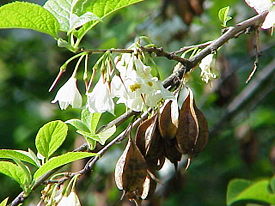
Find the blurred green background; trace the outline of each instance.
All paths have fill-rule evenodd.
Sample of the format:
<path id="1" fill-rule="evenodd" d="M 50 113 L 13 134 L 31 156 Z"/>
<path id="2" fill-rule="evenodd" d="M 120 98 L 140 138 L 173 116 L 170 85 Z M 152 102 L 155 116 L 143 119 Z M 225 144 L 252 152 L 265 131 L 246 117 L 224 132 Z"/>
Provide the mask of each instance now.
<path id="1" fill-rule="evenodd" d="M 218 53 L 216 66 L 220 79 L 207 85 L 200 80 L 200 69 L 195 69 L 190 78 L 189 83 L 195 94 L 196 101 L 208 120 L 210 129 L 222 120 L 223 124 L 213 131 L 206 149 L 194 159 L 188 171 L 181 170 L 174 176 L 175 170 L 168 172 L 160 181 L 160 185 L 165 187 L 157 191 L 151 201 L 145 201 L 143 205 L 159 205 L 218 206 L 225 205 L 226 189 L 228 182 L 234 178 L 243 178 L 255 180 L 274 175 L 275 155 L 275 147 L 274 72 L 270 76 L 235 114 L 226 118 L 221 118 L 226 111 L 227 105 L 247 86 L 245 82 L 251 72 L 255 58 L 255 32 L 251 31 L 237 38 L 230 40 Z M 21 149 L 25 150 L 29 148 L 35 150 L 34 143 L 35 136 L 39 128 L 49 121 L 57 119 L 66 120 L 79 117 L 80 110 L 75 109 L 59 110 L 58 105 L 50 103 L 56 94 L 57 89 L 50 93 L 48 91 L 60 67 L 73 54 L 62 48 L 58 48 L 55 41 L 47 36 L 33 31 L 21 30 L 0 30 L 0 148 Z M 217 13 L 221 7 L 230 6 L 230 15 L 234 18 L 227 24 L 232 25 L 256 14 L 243 1 L 231 0 L 222 1 L 216 0 L 211 1 L 175 0 L 145 0 L 144 2 L 125 8 L 105 19 L 90 32 L 84 40 L 82 46 L 86 48 L 125 48 L 138 36 L 146 35 L 157 45 L 168 51 L 173 51 L 185 46 L 204 42 L 215 39 L 221 35 L 221 28 Z M 129 205 L 128 201 L 119 201 L 121 193 L 114 185 L 113 174 L 115 164 L 126 142 L 122 142 L 106 154 L 98 164 L 93 172 L 82 179 L 78 185 L 77 190 L 83 205 Z M 263 72 L 266 67 L 271 64 L 275 56 L 275 42 L 269 31 L 260 31 L 260 54 L 258 68 L 256 74 Z M 20 191 L 19 187 L 14 181 L 0 174 L 1 189 L 0 200 L 8 196 L 13 199 Z M 155 58 L 162 80 L 172 72 L 175 62 L 162 58 Z M 74 130 L 70 126 L 70 132 L 60 153 L 70 150 L 82 139 L 74 134 Z M 39 190 L 23 205 L 36 205 L 39 200 Z M 73 69 L 74 61 L 58 84 L 58 88 L 68 79 Z M 115 117 L 106 113 L 101 120 L 102 125 Z M 116 114 L 121 114 L 126 110 L 121 106 L 116 109 Z M 186 6 L 192 2 L 199 2 L 191 10 Z M 90 61 L 91 66 L 99 56 L 91 56 Z M 84 93 L 84 85 L 80 80 L 79 87 Z M 43 0 L 34 3 L 44 4 Z M 0 5 L 7 3 L 7 1 L 1 1 Z"/>

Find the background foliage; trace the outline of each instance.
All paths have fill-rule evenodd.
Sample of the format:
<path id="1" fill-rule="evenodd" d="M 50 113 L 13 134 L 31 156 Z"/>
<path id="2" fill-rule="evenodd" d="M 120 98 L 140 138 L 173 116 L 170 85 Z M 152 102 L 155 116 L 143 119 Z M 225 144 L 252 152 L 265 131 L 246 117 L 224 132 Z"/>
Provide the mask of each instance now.
<path id="1" fill-rule="evenodd" d="M 195 205 L 215 206 L 225 205 L 227 183 L 234 178 L 243 178 L 251 180 L 258 180 L 265 177 L 270 177 L 274 174 L 275 144 L 274 95 L 271 95 L 274 90 L 274 75 L 259 90 L 256 97 L 261 99 L 252 98 L 230 121 L 225 122 L 224 127 L 217 133 L 211 136 L 205 151 L 196 158 L 187 172 L 182 171 L 175 177 L 170 180 L 167 178 L 175 171 L 171 171 L 163 180 L 171 181 L 172 188 L 166 188 L 161 198 L 157 194 L 151 205 Z M 49 88 L 60 66 L 72 54 L 64 49 L 56 47 L 54 40 L 47 36 L 36 32 L 23 30 L 0 30 L 0 148 L 25 149 L 34 149 L 34 138 L 39 128 L 46 122 L 57 119 L 66 120 L 77 117 L 80 112 L 76 109 L 69 109 L 65 111 L 60 111 L 57 105 L 49 104 L 56 92 L 48 93 Z M 150 37 L 156 45 L 161 46 L 168 50 L 172 51 L 184 46 L 207 41 L 219 37 L 222 28 L 217 15 L 220 8 L 230 5 L 230 15 L 234 18 L 227 23 L 231 25 L 254 15 L 254 11 L 245 5 L 243 1 L 232 0 L 222 1 L 215 0 L 204 2 L 204 10 L 200 16 L 195 17 L 189 26 L 182 21 L 181 14 L 175 10 L 177 1 L 173 1 L 165 11 L 165 15 L 159 15 L 164 1 L 154 0 L 143 2 L 122 10 L 107 18 L 85 37 L 82 47 L 103 49 L 114 48 L 124 48 L 137 36 L 146 35 Z M 199 106 L 205 114 L 211 129 L 218 122 L 228 103 L 246 86 L 245 82 L 251 70 L 255 54 L 253 48 L 254 41 L 253 33 L 232 40 L 218 52 L 218 69 L 221 76 L 224 70 L 234 70 L 232 77 L 222 83 L 223 91 L 217 87 L 217 82 L 213 82 L 207 86 L 200 80 L 198 71 L 194 72 L 189 82 L 194 91 Z M 120 193 L 114 184 L 113 176 L 114 164 L 118 158 L 125 143 L 112 149 L 98 164 L 92 175 L 84 176 L 78 185 L 78 192 L 83 205 L 119 205 Z M 275 43 L 268 32 L 260 32 L 262 54 L 259 60 L 258 73 L 274 59 L 275 49 Z M 5 190 L 1 190 L 0 196 L 1 200 L 8 196 L 13 197 L 21 190 L 17 184 L 4 176 L 0 175 L 2 185 L 5 185 Z M 175 63 L 161 58 L 156 58 L 157 67 L 163 79 L 170 74 Z M 70 151 L 82 139 L 71 134 L 74 128 L 70 127 L 69 135 L 62 149 Z M 33 194 L 26 204 L 37 203 L 39 194 Z M 113 116 L 109 114 L 104 114 L 100 123 L 108 122 Z M 67 76 L 63 77 L 60 85 L 67 80 L 73 68 L 68 68 Z M 125 109 L 119 106 L 115 113 L 123 113 Z M 72 169 L 77 168 L 83 163 L 79 162 Z M 95 62 L 97 56 L 93 56 L 90 61 Z M 84 90 L 84 85 L 79 85 L 80 89 Z M 224 92 L 231 94 L 224 97 Z M 268 93 L 267 95 L 258 95 Z"/>

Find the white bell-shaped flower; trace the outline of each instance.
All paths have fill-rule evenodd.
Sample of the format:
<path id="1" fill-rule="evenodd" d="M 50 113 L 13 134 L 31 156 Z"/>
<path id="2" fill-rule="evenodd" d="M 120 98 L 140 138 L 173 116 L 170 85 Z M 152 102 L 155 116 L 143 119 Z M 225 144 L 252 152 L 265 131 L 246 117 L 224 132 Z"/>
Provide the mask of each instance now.
<path id="1" fill-rule="evenodd" d="M 57 206 L 81 206 L 80 202 L 78 198 L 78 197 L 74 191 L 73 191 L 67 196 L 63 196 Z"/>
<path id="2" fill-rule="evenodd" d="M 99 80 L 95 86 L 92 92 L 87 94 L 88 98 L 87 106 L 90 112 L 93 113 L 97 112 L 100 113 L 107 111 L 113 114 L 114 112 L 114 104 L 110 90 L 107 82 L 104 82 L 102 75 Z"/>
<path id="3" fill-rule="evenodd" d="M 252 8 L 259 14 L 263 13 L 263 12 L 267 11 L 269 12 L 266 17 L 263 23 L 261 28 L 264 29 L 268 29 L 274 26 L 275 22 L 275 2 L 271 0 L 245 0 L 245 1 L 248 5 L 248 6 Z"/>
<path id="4" fill-rule="evenodd" d="M 275 22 L 275 6 L 273 6 L 267 15 L 264 22 L 263 23 L 261 28 L 264 29 L 268 29 L 274 26 Z"/>
<path id="5" fill-rule="evenodd" d="M 210 54 L 208 55 L 202 59 L 200 64 L 199 65 L 199 66 L 201 70 L 201 75 L 200 75 L 203 81 L 207 83 L 211 80 L 216 78 L 216 76 L 211 70 L 214 61 L 213 58 L 214 55 L 212 54 Z"/>
<path id="6" fill-rule="evenodd" d="M 77 81 L 76 78 L 72 77 L 71 77 L 58 91 L 56 96 L 52 102 L 52 103 L 56 103 L 58 100 L 60 108 L 63 110 L 65 109 L 70 105 L 74 108 L 80 108 L 82 105 L 82 98 L 77 88 L 76 81 Z"/>

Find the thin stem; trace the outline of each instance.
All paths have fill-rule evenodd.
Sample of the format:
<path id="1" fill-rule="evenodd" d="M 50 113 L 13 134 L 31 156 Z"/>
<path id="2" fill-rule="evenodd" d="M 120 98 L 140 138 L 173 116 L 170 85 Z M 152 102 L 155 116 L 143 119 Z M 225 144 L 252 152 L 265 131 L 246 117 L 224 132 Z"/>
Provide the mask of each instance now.
<path id="1" fill-rule="evenodd" d="M 75 59 L 83 55 L 85 55 L 85 52 L 80 52 L 82 53 L 79 53 L 68 59 L 60 68 L 61 69 L 64 71 L 65 71 L 68 64 Z"/>
<path id="2" fill-rule="evenodd" d="M 163 48 L 151 47 L 145 47 L 141 46 L 139 49 L 145 52 L 151 53 L 155 53 L 158 57 L 159 56 L 165 57 L 170 60 L 174 60 L 179 62 L 183 64 L 188 64 L 189 62 L 190 61 L 186 59 L 179 56 L 178 56 L 172 52 L 173 53 L 165 52 Z M 104 53 L 108 51 L 114 53 L 133 53 L 136 51 L 133 49 L 92 49 L 88 50 L 80 50 L 86 52 L 90 54 L 97 53 Z"/>
<path id="3" fill-rule="evenodd" d="M 51 92 L 56 85 L 59 80 L 64 72 L 64 70 L 60 69 L 60 70 L 57 76 L 51 86 L 48 91 Z"/>
<path id="4" fill-rule="evenodd" d="M 89 82 L 86 90 L 86 93 L 88 93 L 92 84 L 94 78 L 96 73 L 96 68 L 93 68 L 92 74 Z"/>
<path id="5" fill-rule="evenodd" d="M 190 49 L 196 48 L 200 49 L 205 47 L 211 44 L 213 41 L 209 41 L 204 43 L 193 45 L 182 47 L 182 48 L 178 50 L 173 52 L 173 54 L 177 54 L 182 53 Z"/>
<path id="6" fill-rule="evenodd" d="M 86 92 L 88 88 L 88 64 L 89 56 L 87 53 L 85 56 L 85 62 L 84 69 L 83 80 L 85 84 Z"/>
<path id="7" fill-rule="evenodd" d="M 77 72 L 77 71 L 82 60 L 83 60 L 84 56 L 86 56 L 86 55 L 82 53 L 84 55 L 81 56 L 77 62 L 77 63 L 73 72 L 72 77 L 74 77 L 75 79 Z"/>
<path id="8" fill-rule="evenodd" d="M 108 51 L 114 53 L 132 53 L 135 51 L 131 49 L 84 49 L 82 50 L 81 51 L 81 52 L 85 52 L 89 54 L 102 53 L 104 53 Z"/>

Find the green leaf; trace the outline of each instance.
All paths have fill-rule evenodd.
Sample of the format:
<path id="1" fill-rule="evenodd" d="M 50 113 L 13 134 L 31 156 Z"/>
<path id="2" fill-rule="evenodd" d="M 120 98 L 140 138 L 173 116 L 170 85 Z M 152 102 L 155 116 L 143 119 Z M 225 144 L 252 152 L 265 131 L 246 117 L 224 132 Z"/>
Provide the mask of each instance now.
<path id="1" fill-rule="evenodd" d="M 12 159 L 16 159 L 27 162 L 35 166 L 39 167 L 39 166 L 33 159 L 30 153 L 27 152 L 22 150 L 14 150 L 4 149 L 0 149 L 0 158 Z"/>
<path id="2" fill-rule="evenodd" d="M 96 129 L 97 126 L 101 116 L 101 113 L 91 113 L 86 109 L 84 110 L 83 110 L 81 114 L 81 118 L 82 122 L 86 124 L 89 129 L 89 130 L 91 133 L 95 133 Z"/>
<path id="3" fill-rule="evenodd" d="M 228 186 L 227 193 L 227 205 L 229 206 L 235 203 L 240 201 L 255 202 L 260 202 L 270 204 L 275 204 L 275 195 L 269 192 L 268 188 L 269 184 L 269 180 L 263 180 L 255 182 L 253 182 L 241 179 L 235 179 L 230 182 Z"/>
<path id="4" fill-rule="evenodd" d="M 53 121 L 46 124 L 43 127 L 39 129 L 35 142 L 38 152 L 46 158 L 48 158 L 61 146 L 65 139 L 67 134 L 68 126 L 63 122 L 59 120 L 55 121 Z"/>
<path id="5" fill-rule="evenodd" d="M 20 184 L 21 188 L 24 189 L 24 187 L 28 179 L 28 178 L 25 173 L 23 169 L 15 164 L 7 161 L 0 161 L 0 173 L 2 173 L 10 177 L 16 181 L 16 182 Z"/>
<path id="6" fill-rule="evenodd" d="M 73 126 L 78 130 L 85 131 L 85 132 L 89 132 L 89 128 L 85 125 L 87 124 L 84 124 L 81 120 L 77 119 L 72 119 L 65 122 L 66 123 L 71 124 Z"/>
<path id="7" fill-rule="evenodd" d="M 96 20 L 100 20 L 101 19 L 94 14 L 90 12 L 87 12 L 79 16 L 74 13 L 73 10 L 75 6 L 76 0 L 49 0 L 45 3 L 44 8 L 51 12 L 56 18 L 60 24 L 61 26 L 60 31 L 70 32 L 74 29 L 79 27 L 88 22 Z"/>
<path id="8" fill-rule="evenodd" d="M 87 110 L 89 109 L 84 109 L 83 111 L 82 109 L 81 116 L 81 120 L 85 125 L 86 123 L 86 125 L 90 130 L 91 115 L 91 113 Z"/>
<path id="9" fill-rule="evenodd" d="M 228 6 L 226 7 L 225 7 L 219 10 L 218 15 L 219 19 L 222 23 L 222 26 L 225 27 L 226 27 L 227 22 L 233 18 L 230 16 L 228 16 L 228 14 L 230 7 Z"/>
<path id="10" fill-rule="evenodd" d="M 95 153 L 81 152 L 71 152 L 55 157 L 51 158 L 50 160 L 43 165 L 35 172 L 34 177 L 36 180 L 40 177 L 45 174 L 49 171 L 59 167 L 67 164 L 74 161 L 88 157 L 89 157 L 97 155 Z"/>
<path id="11" fill-rule="evenodd" d="M 36 164 L 39 168 L 41 165 L 40 161 L 37 156 L 32 150 L 28 148 L 28 153 L 32 159 Z"/>
<path id="12" fill-rule="evenodd" d="M 88 132 L 77 130 L 76 132 L 85 137 L 85 138 L 89 138 L 98 142 L 100 141 L 99 136 L 96 134 L 89 132 Z"/>
<path id="13" fill-rule="evenodd" d="M 26 180 L 24 186 L 23 185 L 24 189 L 23 190 L 27 193 L 29 193 L 29 189 L 31 188 L 32 184 L 32 175 L 28 167 L 21 162 L 20 160 L 14 159 L 15 163 L 23 170 L 26 176 Z"/>
<path id="14" fill-rule="evenodd" d="M 77 131 L 76 132 L 82 135 L 87 139 L 91 139 L 98 142 L 103 145 L 105 144 L 106 140 L 112 136 L 116 131 L 116 127 L 115 125 L 113 126 L 112 127 L 105 130 L 97 134 L 96 134 L 92 132 Z"/>
<path id="15" fill-rule="evenodd" d="M 275 194 L 275 175 L 272 179 L 271 177 L 270 183 L 270 187 L 271 193 Z"/>
<path id="16" fill-rule="evenodd" d="M 84 136 L 84 137 L 86 140 L 89 146 L 90 151 L 91 150 L 94 150 L 96 146 L 96 141 L 90 138 Z"/>
<path id="17" fill-rule="evenodd" d="M 75 5 L 74 9 L 74 13 L 76 13 L 79 17 L 87 12 L 91 12 L 97 16 L 102 19 L 107 16 L 116 11 L 123 8 L 135 3 L 141 2 L 143 0 L 78 0 Z M 78 39 L 82 39 L 85 34 L 100 21 L 93 21 L 86 24 L 80 29 L 75 33 Z"/>
<path id="18" fill-rule="evenodd" d="M 100 144 L 104 145 L 107 139 L 109 139 L 116 131 L 116 127 L 115 125 L 113 126 L 112 127 L 105 130 L 97 134 L 98 135 Z"/>
<path id="19" fill-rule="evenodd" d="M 92 113 L 91 116 L 90 127 L 90 131 L 93 133 L 97 132 L 96 131 L 97 126 L 101 116 L 101 113 Z"/>
<path id="20" fill-rule="evenodd" d="M 75 29 L 80 27 L 85 24 L 92 21 L 100 21 L 101 19 L 94 14 L 90 12 L 86 12 L 86 13 L 80 16 L 75 15 L 77 14 L 72 14 L 71 16 L 69 32 L 70 32 Z"/>
<path id="21" fill-rule="evenodd" d="M 72 8 L 74 5 L 75 0 L 48 0 L 43 7 L 53 14 L 58 21 L 60 25 L 60 30 L 63 31 L 67 32 L 69 30 L 70 26 L 70 17 L 72 9 Z"/>
<path id="22" fill-rule="evenodd" d="M 0 28 L 16 28 L 31 29 L 40 32 L 48 34 L 56 38 L 58 36 L 59 24 L 56 18 L 48 11 L 42 7 L 36 4 L 24 2 L 13 2 L 15 3 L 10 3 L 0 7 Z"/>
<path id="23" fill-rule="evenodd" d="M 0 206 L 6 206 L 8 202 L 9 197 L 7 197 L 7 198 L 3 200 L 0 204 Z"/>

